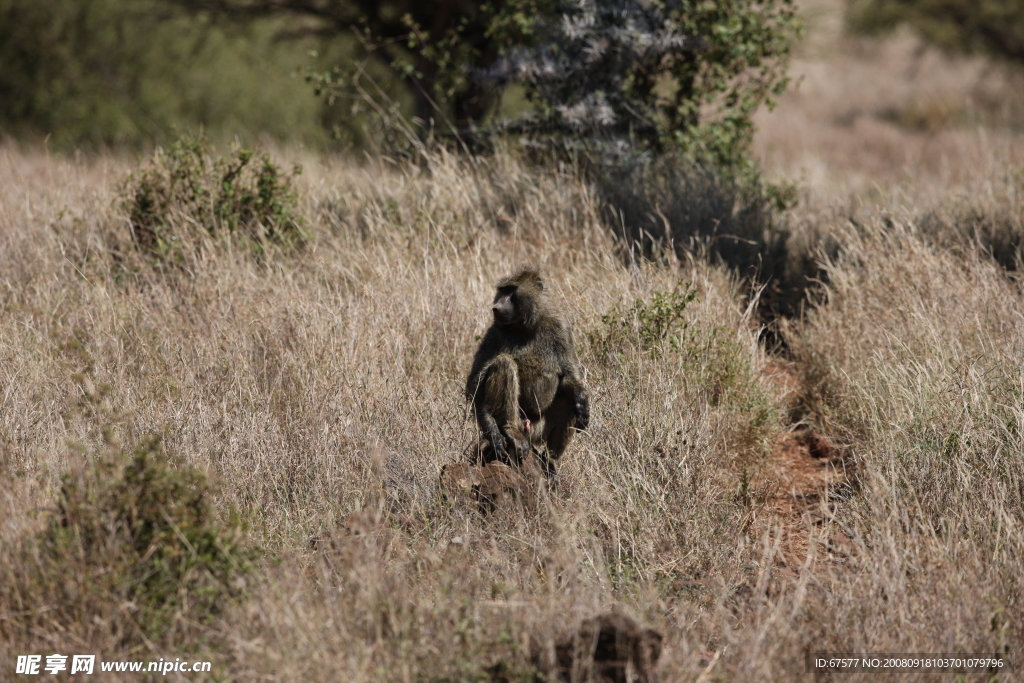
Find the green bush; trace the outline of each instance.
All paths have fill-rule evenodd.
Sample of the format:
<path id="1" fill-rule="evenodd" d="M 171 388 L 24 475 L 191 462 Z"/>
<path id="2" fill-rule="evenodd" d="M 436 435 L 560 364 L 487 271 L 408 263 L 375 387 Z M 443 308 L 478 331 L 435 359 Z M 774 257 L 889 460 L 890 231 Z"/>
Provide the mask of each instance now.
<path id="1" fill-rule="evenodd" d="M 180 259 L 186 245 L 204 233 L 209 236 L 232 235 L 238 237 L 261 256 L 267 242 L 296 247 L 303 242 L 305 224 L 298 211 L 298 197 L 292 186 L 293 176 L 302 171 L 296 165 L 291 176 L 283 173 L 266 154 L 240 148 L 228 157 L 213 157 L 204 139 L 186 136 L 176 142 L 168 152 L 158 148 L 147 167 L 129 179 L 122 202 L 127 213 L 133 240 L 139 251 L 162 260 Z M 195 226 L 201 228 L 197 236 Z"/>
<path id="2" fill-rule="evenodd" d="M 286 14 L 301 17 L 326 33 L 360 35 L 362 48 L 349 63 L 307 74 L 318 94 L 352 103 L 352 113 L 374 112 L 386 131 L 404 114 L 416 123 L 394 138 L 399 145 L 435 128 L 458 133 L 460 146 L 489 141 L 493 134 L 511 131 L 526 133 L 530 143 L 562 148 L 632 146 L 659 152 L 671 147 L 729 164 L 745 161 L 752 132 L 751 114 L 786 88 L 786 64 L 793 37 L 801 29 L 792 0 L 721 0 L 717 2 L 622 0 L 501 0 L 486 3 L 446 2 L 442 11 L 433 3 L 342 2 L 313 5 L 272 0 L 172 0 L 176 4 L 201 12 L 212 7 L 241 19 Z M 503 94 L 510 85 L 517 85 L 531 105 L 529 111 L 511 121 L 500 121 L 516 107 L 502 107 Z M 404 85 L 405 99 L 392 87 L 396 81 Z"/>
<path id="3" fill-rule="evenodd" d="M 0 633 L 5 624 L 20 624 L 29 634 L 46 632 L 54 622 L 89 631 L 97 628 L 106 631 L 92 641 L 111 639 L 116 647 L 127 647 L 173 635 L 176 645 L 186 641 L 182 633 L 208 623 L 244 592 L 245 577 L 253 567 L 254 554 L 243 542 L 241 522 L 233 516 L 220 524 L 213 516 L 210 490 L 202 474 L 190 469 L 179 469 L 169 465 L 155 439 L 141 444 L 125 465 L 109 459 L 80 473 L 64 475 L 56 508 L 39 534 L 28 541 L 9 589 L 7 608 L 19 616 L 15 621 L 0 621 Z M 91 638 L 89 633 L 76 633 L 80 638 Z"/>
<path id="4" fill-rule="evenodd" d="M 747 153 L 753 130 L 751 118 L 757 108 L 772 101 L 787 85 L 786 67 L 791 43 L 800 26 L 790 0 L 723 0 L 716 2 L 617 0 L 563 3 L 536 20 L 536 45 L 515 47 L 486 74 L 494 84 L 521 83 L 536 109 L 509 125 L 533 137 L 532 143 L 551 137 L 560 145 L 617 155 L 637 148 L 654 152 L 681 151 L 691 157 L 709 159 L 721 166 L 748 165 Z"/>
<path id="5" fill-rule="evenodd" d="M 630 348 L 638 348 L 644 352 L 661 348 L 667 343 L 672 350 L 680 352 L 685 341 L 688 324 L 685 318 L 686 306 L 697 298 L 696 291 L 688 281 L 680 281 L 671 292 L 655 291 L 649 303 L 639 298 L 626 311 L 617 303 L 601 320 L 603 327 L 600 331 L 589 335 L 591 343 L 601 358 L 619 354 Z"/>

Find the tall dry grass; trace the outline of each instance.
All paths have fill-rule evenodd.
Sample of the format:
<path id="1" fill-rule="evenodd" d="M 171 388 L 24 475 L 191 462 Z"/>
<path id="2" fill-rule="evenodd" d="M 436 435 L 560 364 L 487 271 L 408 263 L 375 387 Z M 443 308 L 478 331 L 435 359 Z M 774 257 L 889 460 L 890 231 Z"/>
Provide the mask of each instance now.
<path id="1" fill-rule="evenodd" d="M 828 304 L 812 311 L 794 334 L 811 394 L 838 435 L 857 452 L 860 491 L 837 502 L 837 516 L 851 524 L 867 567 L 832 584 L 829 621 L 822 612 L 821 622 L 837 643 L 856 644 L 853 649 L 917 651 L 991 649 L 1018 652 L 1024 639 L 1019 573 L 1024 550 L 1021 420 L 1021 294 L 1018 282 L 980 249 L 969 252 L 938 249 L 910 223 L 902 222 L 859 229 L 838 227 L 844 254 L 828 266 Z"/>
<path id="2" fill-rule="evenodd" d="M 231 676 L 319 680 L 419 677 L 472 678 L 489 666 L 529 667 L 527 636 L 544 643 L 597 610 L 617 605 L 677 634 L 751 574 L 760 551 L 742 540 L 744 509 L 734 501 L 733 461 L 759 457 L 783 421 L 779 409 L 754 375 L 763 359 L 740 290 L 728 274 L 697 263 L 626 268 L 589 190 L 566 171 L 530 171 L 508 156 L 474 163 L 439 155 L 430 171 L 313 164 L 303 176 L 313 239 L 298 254 L 272 254 L 262 263 L 228 242 L 207 244 L 182 268 L 164 270 L 134 253 L 117 198 L 120 167 L 44 160 L 7 150 L 4 159 L 3 464 L 14 485 L 5 498 L 4 553 L 12 564 L 24 538 L 41 528 L 57 496 L 58 473 L 90 463 L 113 442 L 128 448 L 155 432 L 180 462 L 211 474 L 219 484 L 218 506 L 238 508 L 249 520 L 253 542 L 267 552 L 264 581 L 232 618 L 199 641 L 162 645 L 214 649 Z M 484 518 L 474 508 L 447 503 L 436 489 L 440 467 L 459 458 L 474 434 L 460 392 L 496 279 L 524 261 L 540 265 L 572 322 L 594 400 L 594 426 L 579 438 L 562 466 L 559 488 L 536 509 Z M 616 358 L 599 357 L 587 334 L 603 332 L 602 314 L 659 290 L 671 290 L 683 278 L 694 282 L 699 299 L 688 306 L 684 351 L 633 352 L 628 344 Z M 6 654 L 42 647 L 58 652 L 90 634 L 96 647 L 113 654 L 87 625 L 21 629 L 10 602 L 5 607 Z M 697 670 L 691 653 L 708 647 L 709 634 L 671 646 L 679 670 Z M 656 607 L 673 595 L 671 612 Z"/>
<path id="3" fill-rule="evenodd" d="M 786 680 L 803 678 L 807 651 L 1005 652 L 1018 667 L 1024 636 L 1020 567 L 1024 564 L 1022 302 L 1014 270 L 1022 217 L 1019 136 L 1007 127 L 941 129 L 964 150 L 956 175 L 831 146 L 822 98 L 780 104 L 818 121 L 798 146 L 787 122 L 764 123 L 759 143 L 789 150 L 779 172 L 819 163 L 823 175 L 806 174 L 802 203 L 786 218 L 792 255 L 818 257 L 824 283 L 801 318 L 781 327 L 800 377 L 801 417 L 829 434 L 852 468 L 848 485 L 807 497 L 818 516 L 792 517 L 773 507 L 772 448 L 793 417 L 784 391 L 763 376 L 771 359 L 758 344 L 759 324 L 744 281 L 696 252 L 667 253 L 654 264 L 633 260 L 616 240 L 596 193 L 566 168 L 526 166 L 510 153 L 473 161 L 436 153 L 425 166 L 306 157 L 299 185 L 310 236 L 299 250 L 268 247 L 261 260 L 230 239 L 209 238 L 169 268 L 136 252 L 120 197 L 132 163 L 121 159 L 66 160 L 4 147 L 0 152 L 0 408 L 0 508 L 0 660 L 8 678 L 18 653 L 93 652 L 108 660 L 182 656 L 214 661 L 213 680 L 527 680 L 550 663 L 554 641 L 595 613 L 619 608 L 664 634 L 661 680 Z M 130 628 L 143 606 L 112 602 L 120 593 L 80 577 L 117 571 L 115 559 L 69 555 L 64 565 L 26 562 L 66 507 L 61 473 L 83 477 L 159 434 L 173 469 L 208 473 L 214 526 L 229 527 L 232 510 L 248 521 L 245 543 L 258 554 L 255 570 L 240 576 L 246 599 L 224 596 L 223 611 L 207 621 L 183 606 L 162 635 L 143 638 Z M 475 433 L 460 393 L 497 279 L 524 262 L 540 266 L 571 323 L 593 401 L 592 427 L 577 437 L 560 466 L 560 483 L 534 503 L 504 505 L 489 515 L 438 490 L 441 466 L 459 459 Z M 671 343 L 644 345 L 642 332 L 628 325 L 611 336 L 602 317 L 678 287 L 682 280 L 697 290 Z M 898 159 L 916 158 L 924 134 L 872 116 Z M 93 620 L 57 618 L 74 612 L 47 587 L 70 577 L 95 593 L 62 598 L 94 609 Z M 780 551 L 794 529 L 809 537 L 806 562 Z M 843 144 L 853 145 L 882 139 L 863 129 Z M 934 674 L 907 674 L 877 680 L 935 680 Z"/>
<path id="4" fill-rule="evenodd" d="M 789 331 L 814 413 L 855 455 L 859 484 L 833 493 L 823 527 L 806 522 L 814 557 L 796 566 L 780 555 L 781 527 L 749 522 L 770 516 L 763 490 L 743 491 L 751 473 L 760 472 L 788 418 L 782 396 L 758 376 L 766 361 L 742 286 L 726 271 L 697 259 L 631 266 L 606 226 L 594 195 L 567 170 L 530 170 L 508 155 L 474 162 L 438 154 L 429 170 L 309 160 L 302 179 L 311 238 L 300 252 L 270 252 L 262 262 L 230 242 L 209 242 L 183 268 L 161 269 L 133 251 L 117 196 L 126 166 L 112 160 L 76 163 L 5 151 L 2 169 L 2 464 L 5 478 L 1 564 L 17 574 L 21 548 L 52 519 L 61 471 L 89 468 L 114 446 L 125 450 L 158 433 L 178 463 L 212 475 L 219 515 L 236 508 L 249 522 L 249 541 L 264 557 L 246 595 L 213 624 L 170 631 L 179 636 L 135 643 L 135 654 L 201 653 L 225 678 L 286 680 L 478 680 L 499 672 L 526 680 L 557 638 L 594 613 L 620 608 L 655 626 L 667 637 L 660 673 L 667 680 L 696 680 L 720 651 L 707 673 L 724 679 L 775 680 L 803 675 L 805 651 L 1016 651 L 1023 639 L 1018 578 L 1022 548 L 1019 301 L 1015 280 L 979 250 L 944 251 L 909 223 L 830 224 L 842 256 L 829 264 L 827 301 Z M 540 264 L 572 323 L 594 404 L 593 427 L 578 437 L 561 466 L 561 483 L 534 506 L 502 508 L 490 516 L 438 492 L 437 477 L 474 437 L 460 391 L 496 278 L 523 262 Z M 105 627 L 27 619 L 55 606 L 30 604 L 8 590 L 1 623 L 5 662 L 18 653 L 92 648 L 107 658 L 130 656 L 114 633 L 123 612 L 110 609 Z M 608 354 L 604 314 L 678 285 L 693 281 L 699 298 L 686 306 L 678 343 L 647 349 L 630 333 Z M 843 555 L 819 543 L 835 525 L 849 532 L 854 549 Z M 67 572 L 84 570 L 69 557 Z"/>

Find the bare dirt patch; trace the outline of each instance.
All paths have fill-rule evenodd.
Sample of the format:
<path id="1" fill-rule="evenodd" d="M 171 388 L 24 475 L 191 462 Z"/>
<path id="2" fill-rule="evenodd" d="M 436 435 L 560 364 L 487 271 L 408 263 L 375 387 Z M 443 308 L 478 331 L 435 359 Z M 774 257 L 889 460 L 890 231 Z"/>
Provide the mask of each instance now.
<path id="1" fill-rule="evenodd" d="M 778 540 L 777 562 L 780 566 L 819 568 L 823 562 L 840 562 L 854 553 L 854 541 L 837 515 L 840 511 L 842 498 L 854 489 L 855 481 L 853 462 L 848 448 L 839 445 L 827 435 L 820 434 L 806 424 L 795 423 L 775 439 L 770 455 L 765 464 L 750 476 L 749 488 L 758 504 L 752 507 L 751 528 L 761 533 L 770 528 Z M 793 362 L 773 358 L 762 370 L 761 377 L 778 393 L 791 415 L 795 414 L 805 390 L 798 368 Z"/>

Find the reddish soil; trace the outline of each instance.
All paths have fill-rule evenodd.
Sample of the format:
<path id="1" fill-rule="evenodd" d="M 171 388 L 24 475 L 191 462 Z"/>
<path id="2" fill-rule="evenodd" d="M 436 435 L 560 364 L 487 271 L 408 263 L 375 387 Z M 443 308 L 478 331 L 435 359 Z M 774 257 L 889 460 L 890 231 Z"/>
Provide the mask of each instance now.
<path id="1" fill-rule="evenodd" d="M 781 434 L 776 440 L 767 462 L 752 477 L 750 486 L 754 502 L 751 514 L 751 529 L 760 534 L 771 528 L 773 537 L 781 536 L 775 562 L 781 566 L 795 568 L 805 565 L 817 569 L 828 563 L 843 561 L 854 553 L 854 544 L 837 515 L 841 513 L 836 494 L 843 488 L 848 489 L 853 480 L 852 462 L 848 457 L 848 449 L 839 446 L 827 436 L 819 434 L 806 426 L 792 425 L 791 429 Z M 779 359 L 772 359 L 762 371 L 762 377 L 780 396 L 789 409 L 796 408 L 805 389 L 795 364 Z"/>

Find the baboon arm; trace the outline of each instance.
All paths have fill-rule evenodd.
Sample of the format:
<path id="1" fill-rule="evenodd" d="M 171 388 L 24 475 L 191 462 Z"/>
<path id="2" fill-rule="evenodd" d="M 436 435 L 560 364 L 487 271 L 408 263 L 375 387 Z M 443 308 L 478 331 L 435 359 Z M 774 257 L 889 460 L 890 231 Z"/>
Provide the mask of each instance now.
<path id="1" fill-rule="evenodd" d="M 589 424 L 589 395 L 579 378 L 566 376 L 562 380 L 557 397 L 557 402 L 564 406 L 570 418 L 574 419 L 573 427 L 578 430 L 585 430 Z"/>
<path id="2" fill-rule="evenodd" d="M 559 391 L 563 399 L 571 405 L 575 422 L 574 428 L 581 430 L 585 430 L 589 424 L 589 396 L 583 383 L 572 338 L 571 331 L 567 330 L 565 334 L 567 345 L 561 352 L 560 357 L 564 359 L 561 371 L 561 379 Z"/>
<path id="3" fill-rule="evenodd" d="M 474 357 L 468 378 L 466 382 L 465 395 L 470 402 L 475 402 L 477 396 L 483 389 L 483 383 L 490 368 L 500 352 L 498 341 L 493 327 L 486 332 Z"/>
<path id="4" fill-rule="evenodd" d="M 580 395 L 581 387 L 574 385 L 567 385 L 563 384 L 545 413 L 544 420 L 544 436 L 549 456 L 556 459 L 560 457 L 570 443 L 576 430 L 585 428 L 589 418 L 585 390 L 582 394 L 583 400 L 581 410 L 580 403 L 577 399 Z"/>
<path id="5" fill-rule="evenodd" d="M 475 376 L 471 376 L 467 384 L 466 393 L 472 404 L 475 419 L 481 432 L 490 443 L 500 458 L 504 455 L 505 445 L 498 422 L 486 400 L 486 389 L 485 384 L 487 375 L 486 369 Z"/>
<path id="6" fill-rule="evenodd" d="M 579 430 L 586 430 L 589 425 L 589 397 L 588 393 L 581 383 L 576 382 L 568 388 L 572 391 L 572 397 L 575 420 L 575 428 Z"/>

